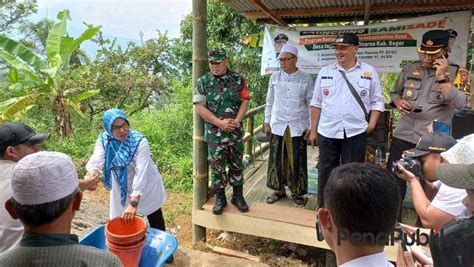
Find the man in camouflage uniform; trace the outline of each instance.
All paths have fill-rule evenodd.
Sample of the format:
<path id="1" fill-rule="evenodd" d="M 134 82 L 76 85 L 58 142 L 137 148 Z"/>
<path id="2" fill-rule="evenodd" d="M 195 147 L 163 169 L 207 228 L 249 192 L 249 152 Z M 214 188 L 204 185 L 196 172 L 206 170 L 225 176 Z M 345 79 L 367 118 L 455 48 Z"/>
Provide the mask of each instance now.
<path id="1" fill-rule="evenodd" d="M 393 141 L 390 151 L 390 156 L 388 160 L 388 166 L 392 166 L 393 163 L 401 158 L 403 151 L 414 148 L 422 135 L 428 133 L 428 127 L 434 119 L 451 124 L 455 108 L 463 108 L 466 104 L 466 96 L 454 86 L 452 82 L 459 74 L 459 66 L 450 63 L 447 58 L 448 52 L 449 32 L 444 30 L 432 30 L 425 33 L 422 38 L 422 42 L 417 51 L 420 59 L 409 65 L 402 70 L 390 94 L 391 100 L 391 106 L 397 109 L 402 114 L 393 133 Z M 406 182 L 397 178 L 400 187 L 401 199 L 403 201 L 406 191 Z"/>
<path id="2" fill-rule="evenodd" d="M 223 49 L 215 49 L 209 52 L 208 57 L 210 72 L 199 78 L 196 85 L 193 98 L 193 102 L 199 115 L 205 120 L 205 134 L 204 138 L 208 146 L 208 158 L 211 169 L 211 180 L 216 192 L 216 201 L 212 212 L 217 215 L 222 214 L 223 210 L 227 204 L 225 193 L 225 187 L 228 181 L 233 187 L 233 196 L 231 202 L 242 212 L 247 212 L 249 208 L 243 197 L 243 166 L 242 162 L 243 150 L 243 137 L 244 133 L 241 122 L 248 108 L 248 103 L 250 99 L 246 82 L 241 75 L 228 69 L 227 67 L 229 63 L 226 53 Z"/>

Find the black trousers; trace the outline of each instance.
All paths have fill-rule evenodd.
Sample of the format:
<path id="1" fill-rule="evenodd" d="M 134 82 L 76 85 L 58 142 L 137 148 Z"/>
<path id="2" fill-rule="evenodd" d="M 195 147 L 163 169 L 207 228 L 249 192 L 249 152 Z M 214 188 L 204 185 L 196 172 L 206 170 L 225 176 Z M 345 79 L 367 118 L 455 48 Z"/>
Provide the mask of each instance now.
<path id="1" fill-rule="evenodd" d="M 162 212 L 161 208 L 159 209 L 147 216 L 148 221 L 150 225 L 150 227 L 164 231 L 166 231 L 164 218 Z"/>
<path id="2" fill-rule="evenodd" d="M 324 207 L 324 199 L 323 192 L 332 170 L 342 164 L 353 162 L 364 162 L 367 142 L 367 134 L 365 132 L 355 136 L 347 138 L 344 133 L 344 139 L 327 138 L 318 133 L 319 161 L 318 180 L 318 203 L 319 207 Z"/>
<path id="3" fill-rule="evenodd" d="M 393 163 L 401 159 L 403 151 L 417 147 L 415 146 L 417 145 L 394 137 L 390 150 L 390 154 L 387 163 L 387 167 L 389 171 L 393 171 L 392 170 Z M 399 178 L 396 174 L 392 172 L 393 177 L 396 181 L 399 186 L 400 190 L 400 199 L 401 199 L 399 215 L 399 220 L 401 223 L 401 214 L 403 202 L 406 194 L 407 185 L 405 181 Z"/>

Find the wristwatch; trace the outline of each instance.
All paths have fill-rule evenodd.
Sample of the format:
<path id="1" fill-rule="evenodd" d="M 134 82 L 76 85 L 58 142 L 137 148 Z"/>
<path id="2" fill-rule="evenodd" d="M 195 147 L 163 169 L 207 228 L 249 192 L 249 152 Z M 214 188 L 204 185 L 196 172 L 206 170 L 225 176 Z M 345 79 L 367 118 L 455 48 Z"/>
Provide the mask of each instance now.
<path id="1" fill-rule="evenodd" d="M 138 205 L 138 201 L 132 200 L 132 202 L 131 200 L 129 204 L 133 207 L 136 208 Z"/>

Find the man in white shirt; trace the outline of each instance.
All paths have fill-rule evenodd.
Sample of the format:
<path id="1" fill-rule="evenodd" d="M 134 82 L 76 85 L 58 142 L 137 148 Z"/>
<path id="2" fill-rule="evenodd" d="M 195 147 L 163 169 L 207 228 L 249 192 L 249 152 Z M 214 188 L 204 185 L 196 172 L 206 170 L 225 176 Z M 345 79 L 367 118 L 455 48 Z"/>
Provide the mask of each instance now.
<path id="1" fill-rule="evenodd" d="M 311 105 L 311 118 L 310 139 L 313 145 L 317 143 L 319 147 L 318 203 L 321 208 L 324 204 L 323 194 L 325 185 L 332 169 L 342 164 L 353 162 L 364 162 L 367 140 L 367 134 L 372 132 L 380 115 L 384 110 L 384 104 L 379 77 L 374 67 L 360 61 L 356 58 L 359 42 L 358 36 L 349 32 L 336 37 L 335 48 L 336 62 L 321 69 L 316 80 Z M 351 84 L 354 90 L 351 92 Z"/>
<path id="2" fill-rule="evenodd" d="M 45 133 L 37 134 L 32 128 L 25 124 L 16 122 L 0 123 L 0 215 L 0 252 L 8 250 L 17 246 L 21 239 L 24 231 L 23 226 L 20 220 L 13 220 L 4 207 L 5 202 L 12 197 L 11 180 L 16 163 L 24 157 L 40 150 L 39 144 L 49 139 L 50 135 Z M 99 182 L 90 177 L 86 177 L 79 181 L 79 187 L 81 191 L 88 190 L 95 190 Z"/>
<path id="3" fill-rule="evenodd" d="M 323 236 L 329 246 L 336 255 L 337 265 L 343 267 L 378 267 L 393 266 L 388 260 L 383 251 L 389 237 L 395 225 L 398 213 L 400 195 L 398 186 L 390 173 L 373 165 L 366 165 L 362 163 L 350 163 L 338 167 L 334 169 L 326 185 L 324 194 L 325 206 L 319 209 L 316 227 L 321 230 Z"/>
<path id="4" fill-rule="evenodd" d="M 37 134 L 27 125 L 21 123 L 12 122 L 0 124 L 0 191 L 2 192 L 0 195 L 0 253 L 18 245 L 23 235 L 23 226 L 21 221 L 12 219 L 4 207 L 5 202 L 12 197 L 11 183 L 11 179 L 14 167 L 19 160 L 25 156 L 39 151 L 39 144 L 49 138 L 50 134 Z"/>
<path id="5" fill-rule="evenodd" d="M 404 156 L 419 157 L 423 167 L 423 176 L 426 181 L 426 186 L 423 188 L 418 178 L 412 173 L 402 168 L 400 172 L 396 172 L 398 177 L 408 182 L 412 189 L 412 200 L 416 211 L 422 223 L 425 228 L 438 228 L 454 220 L 456 216 L 466 215 L 467 210 L 462 201 L 466 196 L 465 190 L 454 188 L 439 181 L 437 185 L 430 183 L 438 179 L 436 171 L 439 166 L 449 163 L 460 164 L 470 164 L 474 163 L 474 135 L 470 135 L 463 138 L 455 144 L 453 138 L 443 133 L 429 133 L 422 136 L 416 148 L 404 152 Z M 434 196 L 432 201 L 427 196 Z"/>
<path id="6" fill-rule="evenodd" d="M 267 197 L 266 202 L 271 204 L 286 196 L 285 185 L 291 190 L 294 202 L 300 205 L 304 203 L 303 195 L 307 194 L 307 139 L 309 132 L 310 103 L 313 89 L 313 81 L 310 75 L 298 69 L 296 65 L 298 51 L 296 47 L 289 45 L 284 45 L 278 58 L 282 70 L 271 75 L 266 100 L 264 127 L 265 134 L 270 138 L 270 149 L 267 179 L 267 186 L 276 191 L 271 195 Z"/>

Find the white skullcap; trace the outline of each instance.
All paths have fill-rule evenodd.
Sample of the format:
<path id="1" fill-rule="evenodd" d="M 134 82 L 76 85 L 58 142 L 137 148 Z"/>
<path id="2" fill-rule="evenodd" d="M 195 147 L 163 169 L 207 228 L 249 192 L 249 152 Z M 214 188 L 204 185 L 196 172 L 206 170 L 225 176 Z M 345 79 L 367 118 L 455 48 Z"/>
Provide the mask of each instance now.
<path id="1" fill-rule="evenodd" d="M 297 48 L 291 45 L 287 45 L 287 44 L 283 46 L 280 52 L 280 55 L 285 52 L 290 53 L 296 56 L 297 56 L 298 52 Z"/>
<path id="2" fill-rule="evenodd" d="M 446 151 L 440 154 L 442 157 L 452 164 L 474 164 L 474 134 L 471 134 L 464 137 L 457 142 L 453 147 Z"/>
<path id="3" fill-rule="evenodd" d="M 31 154 L 26 156 L 17 162 L 13 172 L 13 176 L 11 182 L 13 197 L 17 202 L 23 205 L 32 205 L 48 203 L 61 199 L 73 193 L 78 187 L 78 181 L 76 169 L 70 157 L 65 154 L 57 152 L 48 152 L 44 151 Z"/>

